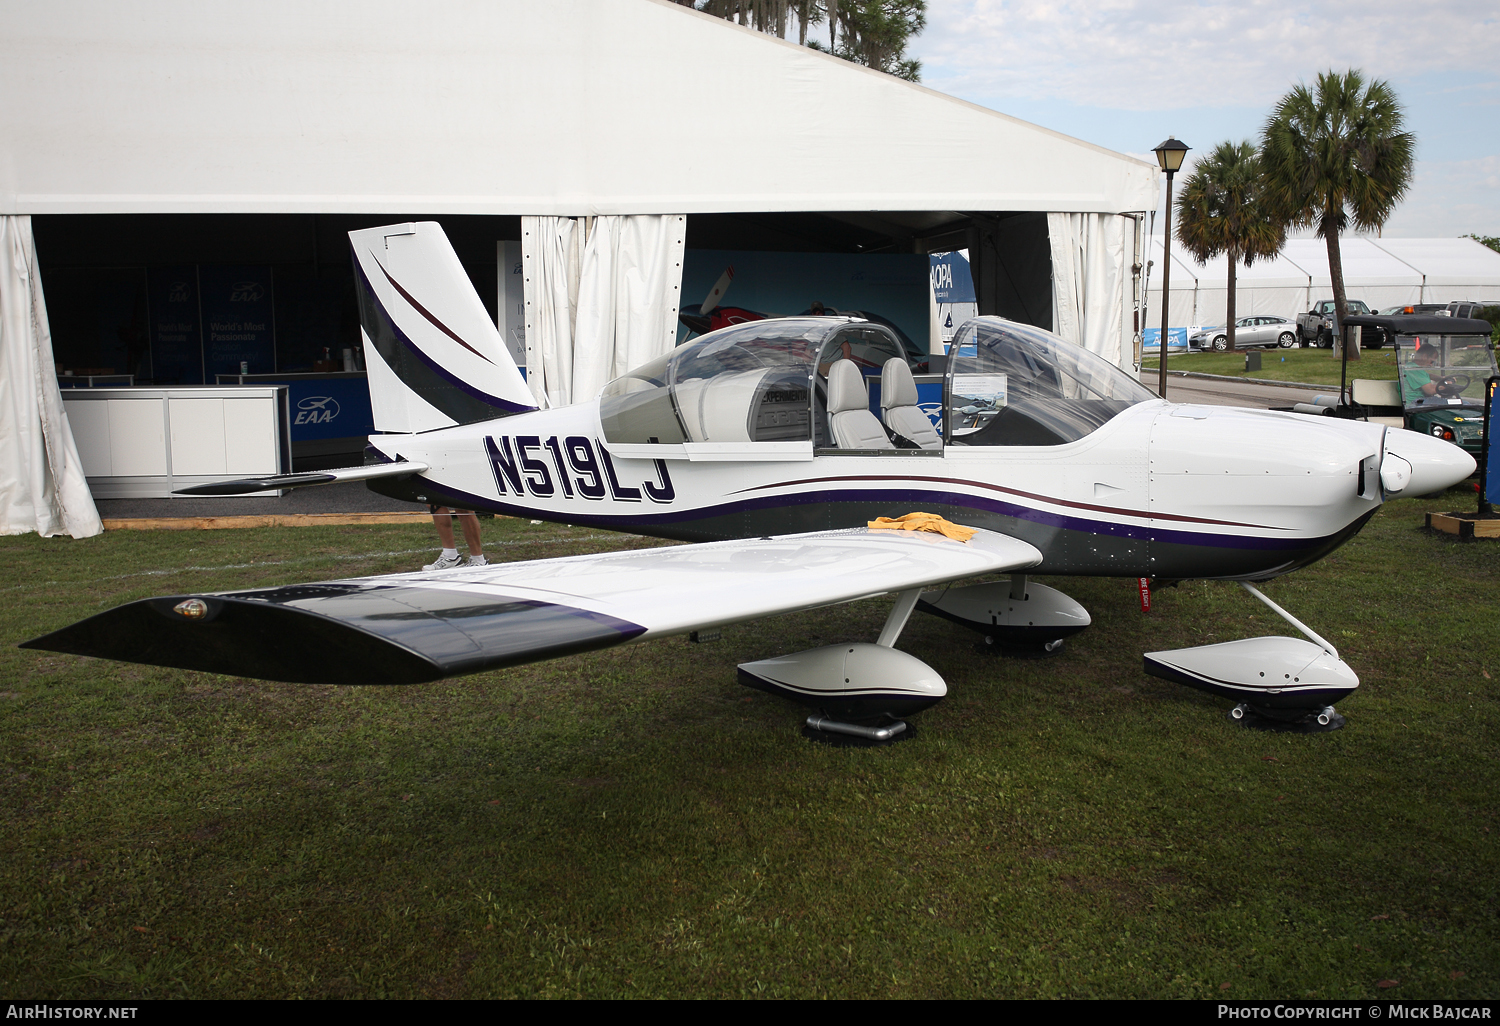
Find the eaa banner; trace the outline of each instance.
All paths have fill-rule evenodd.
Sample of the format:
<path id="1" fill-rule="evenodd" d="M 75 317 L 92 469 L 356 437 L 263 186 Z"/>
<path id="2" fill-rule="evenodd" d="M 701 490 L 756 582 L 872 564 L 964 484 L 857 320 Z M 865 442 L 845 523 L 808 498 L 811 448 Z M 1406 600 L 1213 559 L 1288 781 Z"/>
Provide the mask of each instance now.
<path id="1" fill-rule="evenodd" d="M 204 266 L 199 267 L 199 283 L 207 376 L 236 373 L 263 374 L 275 372 L 272 269 L 268 266 Z"/>

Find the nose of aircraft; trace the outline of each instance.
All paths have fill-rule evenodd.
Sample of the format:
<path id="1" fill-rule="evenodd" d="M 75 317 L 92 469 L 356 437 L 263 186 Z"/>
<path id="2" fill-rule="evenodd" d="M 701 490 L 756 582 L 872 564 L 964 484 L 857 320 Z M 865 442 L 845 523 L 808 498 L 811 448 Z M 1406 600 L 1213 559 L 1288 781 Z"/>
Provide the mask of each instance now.
<path id="1" fill-rule="evenodd" d="M 1381 468 L 1381 476 L 1387 492 L 1416 496 L 1443 490 L 1461 482 L 1475 472 L 1477 465 L 1473 457 L 1452 443 L 1417 432 L 1399 428 L 1390 428 L 1387 433 L 1385 443 L 1386 456 Z M 1403 488 L 1393 487 L 1409 474 L 1409 479 Z M 1392 455 L 1409 466 L 1409 469 L 1392 459 Z"/>

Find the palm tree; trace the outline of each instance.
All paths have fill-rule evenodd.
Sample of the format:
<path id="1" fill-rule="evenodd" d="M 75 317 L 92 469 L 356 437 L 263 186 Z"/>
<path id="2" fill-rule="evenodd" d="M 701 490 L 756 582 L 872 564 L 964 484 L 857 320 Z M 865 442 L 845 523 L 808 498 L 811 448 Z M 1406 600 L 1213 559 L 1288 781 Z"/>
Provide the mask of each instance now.
<path id="1" fill-rule="evenodd" d="M 677 4 L 785 39 L 789 20 L 797 19 L 799 43 L 913 82 L 920 79 L 921 61 L 905 58 L 906 45 L 925 28 L 926 0 L 675 0 Z M 827 22 L 829 37 L 827 46 L 807 36 L 809 28 Z"/>
<path id="2" fill-rule="evenodd" d="M 1362 72 L 1352 69 L 1341 75 L 1332 71 L 1319 75 L 1315 86 L 1298 85 L 1280 101 L 1263 129 L 1261 155 L 1267 198 L 1274 213 L 1290 225 L 1314 227 L 1327 246 L 1340 345 L 1347 302 L 1338 239 L 1352 217 L 1355 229 L 1368 230 L 1381 227 L 1405 193 L 1412 178 L 1415 136 L 1402 130 L 1405 115 L 1389 83 L 1376 79 L 1366 83 Z M 1357 348 L 1348 357 L 1358 359 Z"/>
<path id="3" fill-rule="evenodd" d="M 1257 258 L 1274 257 L 1286 241 L 1284 223 L 1273 218 L 1266 208 L 1259 156 L 1249 140 L 1237 144 L 1227 141 L 1220 143 L 1209 156 L 1199 161 L 1184 185 L 1178 205 L 1177 236 L 1182 245 L 1201 263 L 1221 254 L 1228 255 L 1227 300 L 1227 337 L 1229 350 L 1235 350 L 1236 292 L 1236 270 L 1241 259 L 1248 268 Z"/>

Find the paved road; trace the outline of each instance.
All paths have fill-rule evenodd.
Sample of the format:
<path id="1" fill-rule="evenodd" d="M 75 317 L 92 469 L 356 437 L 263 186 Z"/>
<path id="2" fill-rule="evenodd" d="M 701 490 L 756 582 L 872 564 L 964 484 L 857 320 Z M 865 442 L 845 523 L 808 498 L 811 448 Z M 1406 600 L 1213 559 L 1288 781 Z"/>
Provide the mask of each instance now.
<path id="1" fill-rule="evenodd" d="M 1236 406 L 1264 409 L 1276 407 L 1287 407 L 1299 402 L 1310 403 L 1315 395 L 1337 395 L 1338 389 L 1336 385 L 1316 390 L 1245 382 L 1183 377 L 1169 374 L 1167 388 L 1167 399 L 1176 402 Z M 1140 376 L 1142 383 L 1155 392 L 1159 383 L 1156 371 L 1143 371 Z"/>

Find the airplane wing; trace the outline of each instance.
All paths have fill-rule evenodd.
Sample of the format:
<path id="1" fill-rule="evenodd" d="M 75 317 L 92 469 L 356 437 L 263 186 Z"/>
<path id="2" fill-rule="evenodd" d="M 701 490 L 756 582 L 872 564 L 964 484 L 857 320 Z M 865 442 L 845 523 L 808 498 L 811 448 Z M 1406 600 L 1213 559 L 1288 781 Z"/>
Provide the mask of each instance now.
<path id="1" fill-rule="evenodd" d="M 211 495 L 235 495 L 253 492 L 392 477 L 402 477 L 422 473 L 429 469 L 429 464 L 400 461 L 395 462 L 286 475 L 279 475 L 214 482 L 176 490 L 173 494 L 198 496 Z"/>
<path id="2" fill-rule="evenodd" d="M 558 558 L 427 573 L 414 573 L 211 594 L 166 596 L 129 603 L 21 645 L 28 648 L 297 683 L 356 684 L 413 684 L 716 626 L 1036 565 L 1042 558 L 1037 548 L 1017 539 L 980 529 L 967 543 L 932 534 L 855 529 Z"/>

